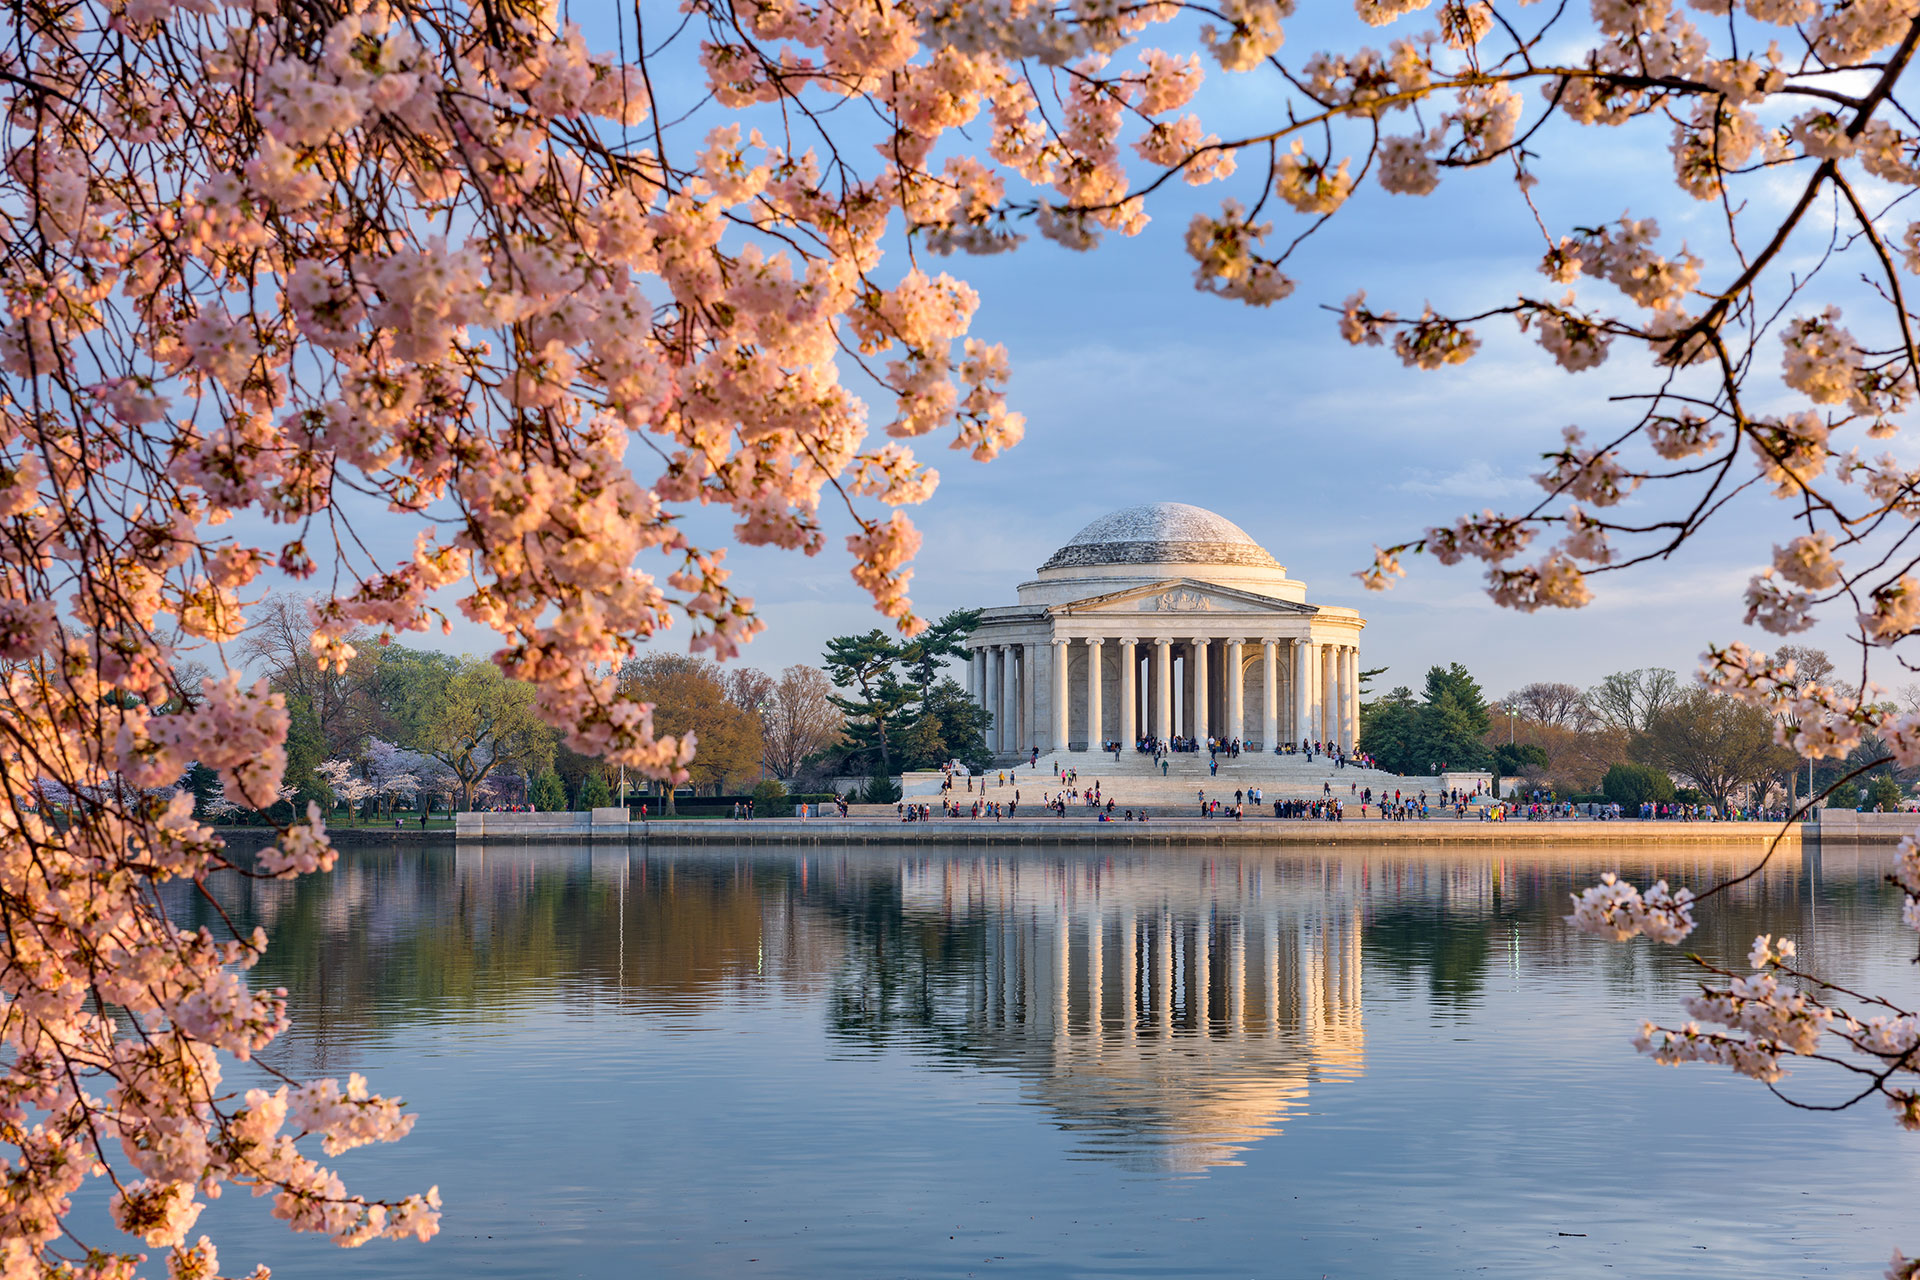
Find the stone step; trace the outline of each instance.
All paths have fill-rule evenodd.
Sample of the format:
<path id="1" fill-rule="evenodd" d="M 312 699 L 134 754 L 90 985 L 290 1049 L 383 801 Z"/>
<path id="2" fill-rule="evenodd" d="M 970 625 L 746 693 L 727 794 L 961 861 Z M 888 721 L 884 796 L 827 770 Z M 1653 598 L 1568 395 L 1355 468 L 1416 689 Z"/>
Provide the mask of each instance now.
<path id="1" fill-rule="evenodd" d="M 1371 789 L 1376 797 L 1398 791 L 1407 796 L 1437 797 L 1443 791 L 1440 778 L 1396 775 L 1380 770 L 1334 767 L 1321 756 L 1310 762 L 1304 757 L 1242 756 L 1238 761 L 1222 757 L 1218 774 L 1208 773 L 1205 756 L 1177 755 L 1169 758 L 1169 771 L 1163 776 L 1148 756 L 1116 766 L 1111 756 L 1066 753 L 1041 757 L 1037 769 L 1025 763 L 991 770 L 984 776 L 986 798 L 1005 802 L 1018 789 L 1024 804 L 1036 804 L 1064 787 L 1053 774 L 1055 761 L 1078 772 L 1078 788 L 1087 792 L 1098 780 L 1103 798 L 1110 797 L 1121 807 L 1175 808 L 1195 805 L 1201 790 L 1211 798 L 1230 799 L 1235 790 L 1262 789 L 1266 800 L 1316 800 L 1328 793 L 1353 804 L 1360 791 Z M 938 801 L 943 777 L 937 772 L 905 774 L 902 785 L 907 799 L 928 802 Z M 963 781 L 955 789 L 962 798 L 968 795 Z"/>

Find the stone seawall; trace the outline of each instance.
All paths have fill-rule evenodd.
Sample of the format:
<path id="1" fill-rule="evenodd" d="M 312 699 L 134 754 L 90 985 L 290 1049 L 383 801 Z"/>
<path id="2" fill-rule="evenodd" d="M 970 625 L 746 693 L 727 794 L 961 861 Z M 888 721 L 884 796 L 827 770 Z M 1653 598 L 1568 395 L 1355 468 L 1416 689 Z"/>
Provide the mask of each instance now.
<path id="1" fill-rule="evenodd" d="M 1846 843 L 1887 844 L 1895 843 L 1920 828 L 1920 813 L 1861 813 L 1849 810 L 1826 809 L 1818 811 L 1817 828 L 1818 839 L 1824 844 Z"/>
<path id="2" fill-rule="evenodd" d="M 1081 818 L 937 819 L 920 824 L 888 819 L 653 820 L 626 823 L 512 824 L 498 819 L 532 815 L 487 815 L 488 822 L 461 825 L 460 843 L 542 843 L 609 840 L 658 845 L 972 845 L 1243 846 L 1426 845 L 1470 847 L 1571 846 L 1657 848 L 1713 847 L 1763 850 L 1779 835 L 1782 848 L 1800 849 L 1804 832 L 1810 843 L 1816 832 L 1800 823 L 1781 836 L 1779 825 L 1762 823 L 1684 823 L 1623 821 L 1487 822 L 1431 820 L 1425 822 L 1157 819 L 1144 823 L 1102 823 Z"/>

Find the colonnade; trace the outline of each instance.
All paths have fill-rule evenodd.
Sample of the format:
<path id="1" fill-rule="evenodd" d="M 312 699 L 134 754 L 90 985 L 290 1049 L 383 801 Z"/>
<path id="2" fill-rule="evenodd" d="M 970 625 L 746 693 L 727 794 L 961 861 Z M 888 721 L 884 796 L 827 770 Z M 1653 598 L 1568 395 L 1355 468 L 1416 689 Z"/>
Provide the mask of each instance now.
<path id="1" fill-rule="evenodd" d="M 1017 754 L 1032 750 L 1099 750 L 1111 740 L 1130 746 L 1141 737 L 1239 740 L 1254 749 L 1271 750 L 1280 742 L 1314 741 L 1352 750 L 1359 736 L 1358 645 L 1308 637 L 1197 634 L 1149 636 L 1052 636 L 977 643 L 970 666 L 970 693 L 993 717 L 987 743 L 998 754 Z M 1257 686 L 1257 705 L 1248 707 L 1249 676 Z M 1084 684 L 1084 696 L 1075 699 L 1075 670 Z"/>

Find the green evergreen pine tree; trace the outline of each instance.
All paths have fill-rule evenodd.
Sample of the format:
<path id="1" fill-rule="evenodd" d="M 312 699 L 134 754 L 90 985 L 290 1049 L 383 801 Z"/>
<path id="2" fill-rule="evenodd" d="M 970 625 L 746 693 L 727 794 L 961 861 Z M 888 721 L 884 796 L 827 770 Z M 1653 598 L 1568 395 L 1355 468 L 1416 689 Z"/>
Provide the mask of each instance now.
<path id="1" fill-rule="evenodd" d="M 542 812 L 563 811 L 568 808 L 565 787 L 555 772 L 548 770 L 536 776 L 531 788 L 531 800 L 536 810 Z"/>
<path id="2" fill-rule="evenodd" d="M 581 784 L 576 808 L 583 811 L 610 806 L 615 802 L 603 772 L 597 768 L 588 773 Z"/>

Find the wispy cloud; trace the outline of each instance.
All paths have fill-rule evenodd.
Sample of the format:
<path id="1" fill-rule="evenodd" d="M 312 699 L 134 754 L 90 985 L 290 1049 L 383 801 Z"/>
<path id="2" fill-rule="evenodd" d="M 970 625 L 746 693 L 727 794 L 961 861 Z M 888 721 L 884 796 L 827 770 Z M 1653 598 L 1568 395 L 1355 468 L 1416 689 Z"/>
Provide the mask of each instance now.
<path id="1" fill-rule="evenodd" d="M 1454 497 L 1474 500 L 1504 498 L 1537 491 L 1531 479 L 1500 470 L 1484 460 L 1474 459 L 1449 472 L 1441 474 L 1421 474 L 1402 482 L 1396 487 L 1401 491 L 1420 495 Z"/>

